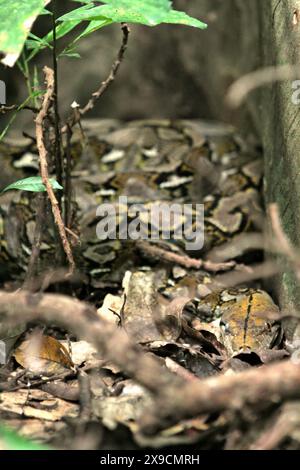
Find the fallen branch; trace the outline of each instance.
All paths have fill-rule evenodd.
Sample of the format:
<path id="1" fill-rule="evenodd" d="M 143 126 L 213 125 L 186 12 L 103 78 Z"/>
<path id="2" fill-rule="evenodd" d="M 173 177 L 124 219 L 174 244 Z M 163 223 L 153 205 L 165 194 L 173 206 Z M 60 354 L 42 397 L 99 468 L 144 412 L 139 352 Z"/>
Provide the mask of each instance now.
<path id="1" fill-rule="evenodd" d="M 271 427 L 264 432 L 250 447 L 249 450 L 271 450 L 278 449 L 279 445 L 286 439 L 290 438 L 294 431 L 298 431 L 300 428 L 300 405 L 299 401 L 292 402 L 288 402 L 283 405 L 277 418 L 273 423 Z"/>
<path id="2" fill-rule="evenodd" d="M 281 401 L 300 398 L 300 366 L 289 361 L 285 361 L 252 369 L 233 375 L 223 375 L 203 380 L 186 381 L 166 369 L 161 367 L 160 362 L 148 354 L 143 353 L 141 348 L 132 342 L 125 332 L 110 323 L 101 321 L 96 315 L 96 311 L 92 306 L 65 296 L 52 294 L 36 295 L 21 291 L 14 293 L 0 292 L 0 309 L 1 317 L 15 321 L 41 320 L 59 323 L 72 330 L 75 334 L 86 339 L 95 345 L 101 355 L 119 366 L 122 371 L 133 378 L 154 394 L 155 404 L 141 419 L 144 431 L 152 432 L 170 422 L 176 422 L 181 419 L 198 415 L 202 413 L 217 412 L 228 409 L 240 409 L 247 405 L 255 407 L 256 404 L 277 404 Z"/>
<path id="3" fill-rule="evenodd" d="M 48 196 L 50 200 L 53 213 L 56 225 L 57 225 L 62 245 L 70 266 L 69 273 L 72 274 L 75 268 L 75 264 L 70 244 L 67 237 L 65 228 L 59 208 L 59 205 L 54 193 L 53 189 L 49 181 L 47 157 L 47 151 L 44 143 L 43 134 L 43 124 L 44 120 L 47 116 L 54 94 L 54 72 L 49 68 L 44 66 L 44 71 L 46 79 L 47 90 L 44 97 L 42 106 L 36 118 L 36 131 L 37 145 L 40 161 L 40 170 L 43 183 L 46 188 Z"/>
<path id="4" fill-rule="evenodd" d="M 183 267 L 187 269 L 197 269 L 195 270 L 203 269 L 210 272 L 215 272 L 226 271 L 230 270 L 236 266 L 236 262 L 217 263 L 210 261 L 192 258 L 186 255 L 183 255 L 165 250 L 152 244 L 143 241 L 139 241 L 136 246 L 143 254 L 152 258 L 157 258 L 170 263 L 176 264 Z"/>

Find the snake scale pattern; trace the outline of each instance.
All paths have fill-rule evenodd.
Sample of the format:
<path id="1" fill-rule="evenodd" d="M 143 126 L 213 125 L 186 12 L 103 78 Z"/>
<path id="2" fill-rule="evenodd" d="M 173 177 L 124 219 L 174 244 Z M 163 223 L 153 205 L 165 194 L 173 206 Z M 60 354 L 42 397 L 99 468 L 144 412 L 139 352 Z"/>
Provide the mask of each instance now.
<path id="1" fill-rule="evenodd" d="M 130 204 L 143 204 L 147 209 L 159 202 L 186 204 L 204 204 L 205 243 L 202 249 L 187 255 L 208 260 L 217 249 L 248 233 L 261 233 L 264 217 L 261 193 L 263 178 L 263 164 L 261 152 L 256 146 L 246 142 L 230 127 L 220 124 L 198 121 L 143 120 L 126 123 L 114 120 L 90 120 L 83 123 L 84 132 L 79 131 L 74 134 L 72 144 L 73 217 L 71 229 L 77 231 L 81 243 L 74 248 L 78 269 L 88 277 L 88 283 L 95 289 L 120 288 L 126 270 L 152 270 L 161 265 L 160 260 L 147 258 L 137 249 L 135 240 L 112 240 L 100 241 L 96 235 L 96 228 L 99 218 L 96 214 L 97 207 L 102 203 L 116 204 L 120 196 L 126 196 Z M 266 323 L 259 315 L 256 320 L 249 317 L 253 309 L 278 310 L 270 297 L 263 290 L 248 288 L 224 292 L 202 299 L 197 285 L 209 284 L 210 274 L 202 270 L 198 272 L 174 266 L 169 268 L 167 285 L 162 289 L 164 295 L 170 298 L 176 286 L 176 293 L 192 289 L 197 299 L 196 310 L 207 322 L 222 316 L 224 329 L 235 338 L 230 347 L 232 353 L 249 343 L 255 350 L 260 346 L 270 347 L 275 334 L 271 327 L 265 334 Z M 21 279 L 26 269 L 34 236 L 36 195 L 20 192 L 8 192 L 1 196 L 0 221 L 0 278 Z M 21 174 L 27 176 L 37 174 L 37 153 L 34 143 L 30 142 L 26 149 L 16 144 L 1 144 L 0 151 L 4 166 L 0 181 L 2 187 Z M 55 255 L 55 232 L 49 213 L 43 232 L 43 242 L 41 248 L 41 259 L 52 260 Z M 169 239 L 155 243 L 174 253 L 184 255 L 184 245 L 176 240 Z M 245 325 L 254 329 L 253 338 L 248 340 Z M 124 215 L 130 218 L 130 208 L 126 214 L 119 209 L 119 224 Z M 238 260 L 244 262 L 243 253 L 237 255 Z M 235 318 L 234 324 L 230 325 L 230 318 Z"/>

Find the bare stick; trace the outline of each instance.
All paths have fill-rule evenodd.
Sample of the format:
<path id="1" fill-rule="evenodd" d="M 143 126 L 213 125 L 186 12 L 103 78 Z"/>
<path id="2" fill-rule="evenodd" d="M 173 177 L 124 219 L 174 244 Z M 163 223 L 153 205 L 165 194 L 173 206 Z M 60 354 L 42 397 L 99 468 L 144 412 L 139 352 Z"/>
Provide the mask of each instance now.
<path id="1" fill-rule="evenodd" d="M 274 234 L 278 242 L 278 248 L 283 252 L 290 258 L 293 259 L 295 256 L 295 252 L 290 242 L 285 234 L 283 230 L 282 225 L 280 220 L 279 209 L 277 204 L 270 204 L 268 210 L 269 208 L 269 213 Z"/>
<path id="2" fill-rule="evenodd" d="M 300 259 L 299 254 L 293 246 L 289 240 L 284 232 L 280 218 L 278 204 L 270 204 L 268 209 L 271 221 L 272 228 L 277 242 L 276 246 L 277 252 L 284 254 L 291 263 L 298 280 L 300 280 Z"/>
<path id="3" fill-rule="evenodd" d="M 267 67 L 247 74 L 235 81 L 231 86 L 227 94 L 226 101 L 229 106 L 233 108 L 238 108 L 246 98 L 249 93 L 260 87 L 280 81 L 291 80 L 295 80 L 300 78 L 300 64 L 295 65 L 285 64 L 284 65 Z"/>
<path id="4" fill-rule="evenodd" d="M 16 322 L 36 319 L 57 323 L 69 329 L 79 337 L 87 339 L 96 346 L 101 355 L 116 364 L 129 375 L 133 377 L 151 391 L 158 393 L 160 388 L 166 387 L 170 378 L 177 377 L 167 371 L 165 375 L 158 361 L 147 355 L 143 354 L 142 349 L 137 345 L 133 344 L 127 334 L 120 328 L 113 324 L 99 320 L 96 310 L 92 305 L 79 301 L 63 295 L 53 294 L 34 294 L 23 291 L 12 293 L 0 291 L 0 308 L 1 320 Z M 153 377 L 157 377 L 157 381 L 153 382 Z"/>
<path id="5" fill-rule="evenodd" d="M 107 78 L 103 81 L 98 89 L 94 92 L 89 100 L 84 107 L 80 108 L 77 113 L 72 113 L 71 117 L 68 120 L 68 125 L 72 128 L 79 122 L 81 117 L 83 116 L 89 111 L 94 108 L 96 102 L 104 93 L 110 85 L 115 79 L 118 72 L 120 66 L 124 58 L 125 53 L 127 48 L 130 31 L 130 29 L 126 23 L 122 23 L 123 40 L 116 59 L 112 65 L 110 72 Z M 67 123 L 62 129 L 63 134 L 67 132 Z"/>
<path id="6" fill-rule="evenodd" d="M 167 251 L 152 244 L 140 241 L 137 244 L 138 249 L 144 254 L 153 258 L 158 258 L 167 262 L 176 264 L 188 269 L 197 269 L 195 270 L 203 269 L 212 272 L 227 271 L 231 269 L 236 266 L 236 262 L 217 263 L 189 257 L 189 256 Z"/>
<path id="7" fill-rule="evenodd" d="M 91 98 L 88 102 L 84 107 L 80 109 L 81 116 L 85 115 L 89 111 L 94 108 L 96 102 L 104 93 L 109 86 L 115 79 L 119 68 L 123 60 L 127 47 L 130 30 L 126 23 L 122 23 L 123 40 L 116 59 L 113 64 L 110 72 L 108 77 L 101 84 L 98 90 L 93 93 Z"/>
<path id="8" fill-rule="evenodd" d="M 275 449 L 287 438 L 292 434 L 294 430 L 299 429 L 300 425 L 300 405 L 299 401 L 285 403 L 281 409 L 280 413 L 270 429 L 268 429 L 259 437 L 257 441 L 250 446 L 250 450 L 271 450 Z"/>
<path id="9" fill-rule="evenodd" d="M 16 110 L 29 110 L 36 114 L 38 111 L 38 109 L 34 107 L 28 106 L 29 105 L 24 106 L 15 104 L 16 105 L 3 106 L 5 105 L 0 105 L 0 114 L 4 114 L 7 112 L 13 111 Z"/>
<path id="10" fill-rule="evenodd" d="M 36 131 L 37 145 L 40 161 L 40 170 L 43 183 L 45 186 L 50 200 L 55 222 L 58 228 L 59 233 L 65 254 L 68 260 L 70 269 L 69 274 L 73 273 L 75 268 L 75 264 L 72 252 L 66 233 L 64 225 L 59 208 L 58 202 L 56 198 L 52 187 L 49 181 L 47 157 L 47 152 L 43 138 L 43 123 L 48 113 L 54 93 L 54 72 L 49 68 L 44 66 L 44 71 L 46 79 L 47 89 L 44 97 L 42 106 L 36 118 Z"/>
<path id="11" fill-rule="evenodd" d="M 53 44 L 52 55 L 53 61 L 54 83 L 54 92 L 53 97 L 55 120 L 55 147 L 54 151 L 55 159 L 55 164 L 57 181 L 62 185 L 62 163 L 61 140 L 60 119 L 58 101 L 58 72 L 57 49 L 56 26 L 56 21 L 57 13 L 56 15 L 57 5 L 56 0 L 54 0 L 52 8 L 52 18 L 53 40 Z M 58 199 L 59 206 L 61 209 L 61 197 L 59 194 Z"/>
<path id="12" fill-rule="evenodd" d="M 256 280 L 269 278 L 272 277 L 280 272 L 280 268 L 275 262 L 271 261 L 266 261 L 255 265 L 249 266 L 243 272 L 238 270 L 237 269 L 231 272 L 223 274 L 218 274 L 213 278 L 212 283 L 209 287 L 218 290 L 221 288 L 232 287 L 245 284 Z"/>
<path id="13" fill-rule="evenodd" d="M 66 162 L 65 167 L 65 187 L 64 208 L 65 225 L 68 229 L 71 225 L 71 215 L 72 197 L 71 164 L 71 148 L 72 128 L 67 121 L 66 128 L 67 126 L 66 137 L 66 141 L 65 158 Z"/>

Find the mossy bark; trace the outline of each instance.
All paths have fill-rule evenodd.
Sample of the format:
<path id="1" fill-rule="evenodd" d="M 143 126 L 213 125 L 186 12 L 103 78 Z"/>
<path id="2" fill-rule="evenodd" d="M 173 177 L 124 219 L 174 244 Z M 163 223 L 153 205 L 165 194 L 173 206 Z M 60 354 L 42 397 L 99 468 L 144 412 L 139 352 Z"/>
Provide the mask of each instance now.
<path id="1" fill-rule="evenodd" d="M 290 240 L 296 247 L 300 247 L 300 105 L 293 102 L 293 94 L 292 81 L 284 81 L 265 88 L 260 94 L 260 111 L 256 119 L 261 125 L 265 156 L 265 193 L 267 203 L 274 202 L 278 203 L 284 228 Z M 262 52 L 264 65 L 271 65 L 294 64 L 300 61 L 300 24 L 296 24 L 300 10 L 300 0 L 295 0 L 264 0 L 262 10 Z M 278 277 L 277 288 L 282 307 L 288 311 L 299 312 L 300 302 L 300 286 L 286 264 L 283 274 Z"/>

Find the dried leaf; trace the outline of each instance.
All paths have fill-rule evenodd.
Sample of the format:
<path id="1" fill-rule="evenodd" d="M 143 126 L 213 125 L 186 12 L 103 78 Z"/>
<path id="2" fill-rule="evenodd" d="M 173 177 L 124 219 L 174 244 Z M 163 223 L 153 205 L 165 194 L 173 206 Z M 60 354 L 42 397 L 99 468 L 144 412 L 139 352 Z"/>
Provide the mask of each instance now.
<path id="1" fill-rule="evenodd" d="M 212 376 L 219 372 L 219 366 L 220 358 L 213 358 L 201 350 L 200 346 L 190 346 L 187 344 L 183 344 L 172 342 L 160 341 L 156 341 L 147 346 L 150 350 L 158 356 L 165 357 L 172 360 L 180 366 L 190 372 L 191 372 L 197 377 L 203 378 Z M 177 373 L 183 377 L 183 372 L 178 366 L 176 374 Z M 175 371 L 175 367 L 173 363 L 173 371 Z M 170 362 L 166 362 L 170 365 Z"/>
<path id="2" fill-rule="evenodd" d="M 74 365 L 66 348 L 58 341 L 56 339 L 49 336 L 42 336 L 39 334 L 33 333 L 27 339 L 23 341 L 15 351 L 14 356 L 17 362 L 26 369 L 35 374 L 49 376 L 59 374 L 64 372 L 68 369 L 72 369 Z"/>
<path id="3" fill-rule="evenodd" d="M 169 341 L 176 341 L 179 337 L 181 333 L 182 327 L 182 314 L 185 306 L 191 299 L 187 297 L 178 297 L 170 302 L 170 304 L 166 308 L 164 313 L 160 330 L 163 334 L 164 338 Z"/>

